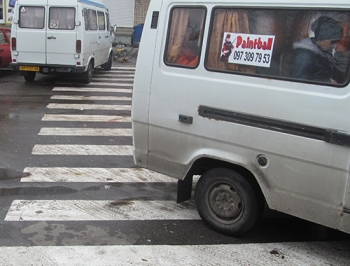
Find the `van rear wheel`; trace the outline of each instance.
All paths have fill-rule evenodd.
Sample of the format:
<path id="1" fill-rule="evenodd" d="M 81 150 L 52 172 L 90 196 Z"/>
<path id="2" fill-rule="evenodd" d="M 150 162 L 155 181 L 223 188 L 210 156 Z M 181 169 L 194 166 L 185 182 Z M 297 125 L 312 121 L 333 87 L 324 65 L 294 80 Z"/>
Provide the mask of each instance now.
<path id="1" fill-rule="evenodd" d="M 92 79 L 93 68 L 93 64 L 90 60 L 87 70 L 83 73 L 83 82 L 87 84 L 91 83 Z"/>
<path id="2" fill-rule="evenodd" d="M 105 64 L 102 65 L 103 69 L 107 71 L 111 70 L 112 66 L 112 62 L 113 58 L 112 59 L 112 54 L 110 54 L 108 60 Z"/>
<path id="3" fill-rule="evenodd" d="M 250 230 L 256 223 L 262 212 L 263 204 L 258 202 L 258 198 L 252 187 L 246 179 L 236 172 L 232 170 L 224 168 L 215 168 L 204 173 L 199 180 L 196 187 L 195 196 L 196 205 L 200 216 L 207 225 L 215 230 L 228 235 L 235 236 L 239 236 Z"/>
<path id="4" fill-rule="evenodd" d="M 29 82 L 33 82 L 34 81 L 36 76 L 36 72 L 26 71 L 26 73 L 25 71 L 23 75 L 25 80 L 25 81 Z"/>

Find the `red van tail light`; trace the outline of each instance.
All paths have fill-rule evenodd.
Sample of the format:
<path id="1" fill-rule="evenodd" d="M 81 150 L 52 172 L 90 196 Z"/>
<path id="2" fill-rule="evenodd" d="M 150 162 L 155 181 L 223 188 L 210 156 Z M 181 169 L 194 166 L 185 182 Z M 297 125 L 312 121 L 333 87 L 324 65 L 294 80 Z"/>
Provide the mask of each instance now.
<path id="1" fill-rule="evenodd" d="M 16 45 L 17 47 L 16 43 L 16 39 L 17 38 L 13 37 L 11 39 L 11 48 L 12 50 L 16 50 Z"/>
<path id="2" fill-rule="evenodd" d="M 77 40 L 76 43 L 76 53 L 81 53 L 81 40 Z"/>

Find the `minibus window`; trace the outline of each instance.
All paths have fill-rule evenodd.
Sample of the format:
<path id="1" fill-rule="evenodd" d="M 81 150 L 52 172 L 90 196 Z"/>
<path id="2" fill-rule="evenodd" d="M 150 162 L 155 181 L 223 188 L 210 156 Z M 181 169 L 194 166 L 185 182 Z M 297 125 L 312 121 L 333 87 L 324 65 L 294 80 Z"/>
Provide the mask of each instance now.
<path id="1" fill-rule="evenodd" d="M 97 18 L 96 11 L 94 10 L 89 10 L 89 30 L 97 30 Z"/>
<path id="2" fill-rule="evenodd" d="M 205 66 L 209 71 L 230 72 L 238 74 L 260 76 L 279 79 L 288 79 L 292 81 L 332 85 L 343 85 L 348 83 L 350 51 L 350 12 L 343 12 L 308 10 L 277 10 L 222 8 L 218 8 L 213 10 Z"/>
<path id="3" fill-rule="evenodd" d="M 71 30 L 75 29 L 75 8 L 68 8 L 62 7 L 64 8 L 58 7 L 52 7 L 50 8 L 49 17 L 49 27 L 50 29 Z"/>
<path id="4" fill-rule="evenodd" d="M 195 68 L 198 65 L 199 61 L 204 26 L 205 14 L 206 9 L 202 8 L 177 7 L 172 9 L 171 13 L 170 28 L 167 40 L 167 46 L 165 56 L 165 63 L 170 65 Z"/>
<path id="5" fill-rule="evenodd" d="M 99 30 L 105 30 L 105 20 L 104 13 L 102 12 L 98 12 L 98 20 Z"/>
<path id="6" fill-rule="evenodd" d="M 44 7 L 23 6 L 19 6 L 19 27 L 22 28 L 44 29 L 44 24 L 45 12 Z"/>

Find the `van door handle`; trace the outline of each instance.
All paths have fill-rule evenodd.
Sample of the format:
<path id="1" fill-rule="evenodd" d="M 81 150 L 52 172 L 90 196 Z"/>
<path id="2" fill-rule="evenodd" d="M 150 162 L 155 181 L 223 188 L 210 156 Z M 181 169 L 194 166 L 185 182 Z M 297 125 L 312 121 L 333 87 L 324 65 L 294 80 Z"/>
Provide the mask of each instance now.
<path id="1" fill-rule="evenodd" d="M 47 37 L 47 39 L 56 39 L 56 37 L 54 36 L 51 36 Z"/>
<path id="2" fill-rule="evenodd" d="M 179 118 L 178 121 L 186 124 L 192 124 L 193 122 L 193 117 L 185 115 L 179 114 Z"/>

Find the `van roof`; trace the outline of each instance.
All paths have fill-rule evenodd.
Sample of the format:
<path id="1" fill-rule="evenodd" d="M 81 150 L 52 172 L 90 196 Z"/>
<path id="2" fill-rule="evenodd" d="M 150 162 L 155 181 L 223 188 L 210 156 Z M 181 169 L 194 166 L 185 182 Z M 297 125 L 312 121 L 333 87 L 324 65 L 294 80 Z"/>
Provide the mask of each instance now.
<path id="1" fill-rule="evenodd" d="M 107 8 L 104 4 L 102 0 L 63 0 L 65 1 L 59 0 L 60 1 L 54 0 L 17 0 L 17 4 L 22 5 L 26 4 L 31 5 L 47 5 L 45 4 L 51 5 L 55 4 L 56 5 L 66 5 L 72 6 L 77 5 L 78 2 L 87 4 L 103 8 Z"/>

